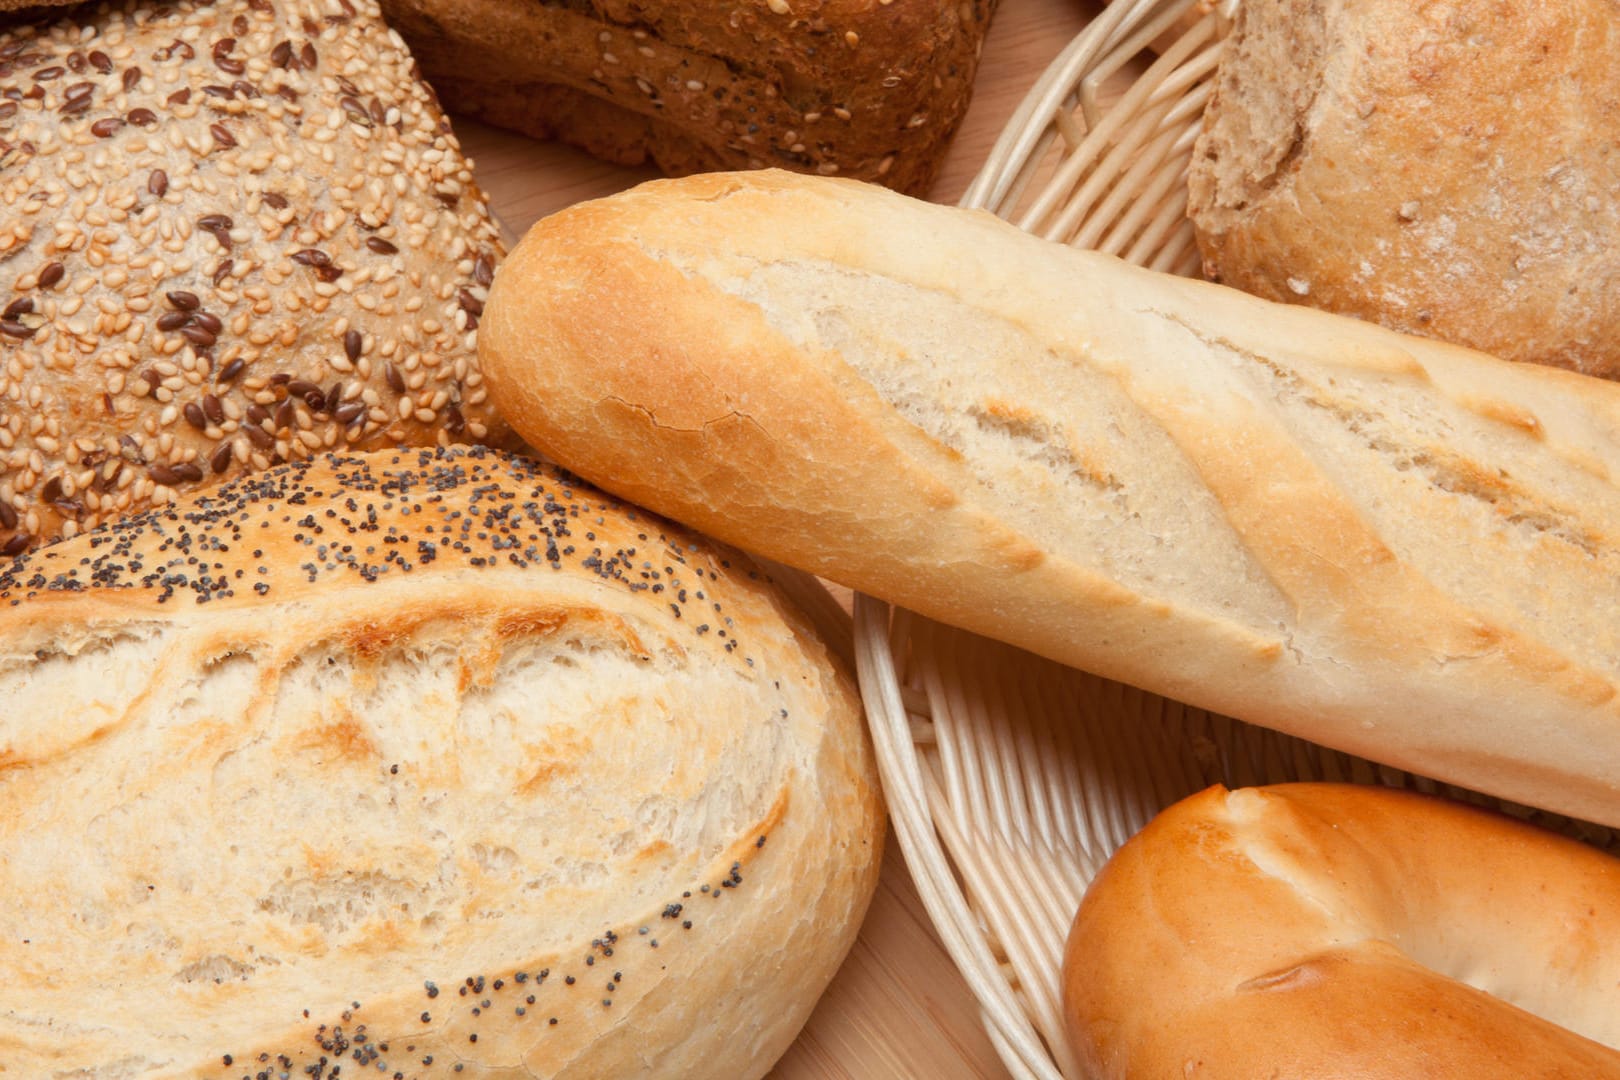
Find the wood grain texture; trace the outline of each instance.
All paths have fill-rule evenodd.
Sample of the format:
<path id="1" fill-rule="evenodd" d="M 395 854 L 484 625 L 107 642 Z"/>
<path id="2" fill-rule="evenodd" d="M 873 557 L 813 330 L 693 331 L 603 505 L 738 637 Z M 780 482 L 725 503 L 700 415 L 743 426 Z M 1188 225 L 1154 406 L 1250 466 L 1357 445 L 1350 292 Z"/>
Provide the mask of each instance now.
<path id="1" fill-rule="evenodd" d="M 980 1024 L 977 1004 L 937 938 L 891 836 L 879 888 L 856 945 L 801 1036 L 771 1074 L 772 1080 L 865 1080 L 869 1078 L 964 1080 L 1004 1080 L 1008 1077 Z M 1004 0 L 985 44 L 974 101 L 930 195 L 935 202 L 954 203 L 969 184 L 1031 83 L 1095 12 L 1097 5 L 1076 0 Z M 499 217 L 515 238 L 542 216 L 575 202 L 616 192 L 655 175 L 652 171 L 611 166 L 563 146 L 538 142 L 462 121 L 456 128 Z"/>

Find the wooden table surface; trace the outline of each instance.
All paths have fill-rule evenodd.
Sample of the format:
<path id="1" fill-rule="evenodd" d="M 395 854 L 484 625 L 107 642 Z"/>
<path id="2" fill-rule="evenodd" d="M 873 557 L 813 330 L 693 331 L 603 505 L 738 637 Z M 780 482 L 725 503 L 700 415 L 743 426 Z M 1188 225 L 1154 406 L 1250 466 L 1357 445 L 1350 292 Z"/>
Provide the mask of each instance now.
<path id="1" fill-rule="evenodd" d="M 857 943 L 802 1034 L 770 1076 L 775 1080 L 865 1080 L 869 1078 L 1007 1078 L 982 1029 L 975 1003 L 936 936 L 891 837 L 879 888 Z M 1097 5 L 1081 0 L 1002 0 L 984 48 L 973 101 L 930 198 L 953 203 L 965 189 L 1032 81 L 1094 13 Z M 618 191 L 655 174 L 601 163 L 562 146 L 544 144 L 463 122 L 456 127 L 498 215 L 513 233 L 521 234 L 534 220 L 569 203 Z"/>

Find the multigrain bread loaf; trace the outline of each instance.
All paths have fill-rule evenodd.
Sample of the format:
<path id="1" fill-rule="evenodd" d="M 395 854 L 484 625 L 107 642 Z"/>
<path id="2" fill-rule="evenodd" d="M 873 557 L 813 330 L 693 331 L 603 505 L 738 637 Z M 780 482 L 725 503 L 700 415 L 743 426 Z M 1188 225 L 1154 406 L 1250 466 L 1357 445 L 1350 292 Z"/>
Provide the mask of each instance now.
<path id="1" fill-rule="evenodd" d="M 1349 785 L 1303 784 L 1231 791 L 1213 787 L 1166 810 L 1112 857 L 1087 891 L 1069 939 L 1065 965 L 1065 1014 L 1084 1075 L 1100 1080 L 1182 1077 L 1401 1080 L 1419 1076 L 1585 1080 L 1620 1077 L 1620 861 L 1584 845 L 1487 811 L 1415 793 Z"/>
<path id="2" fill-rule="evenodd" d="M 1612 0 L 1462 0 L 1443 4 L 1390 0 L 1245 0 L 1226 48 L 1189 172 L 1190 209 L 1209 277 L 1266 297 L 1355 315 L 1393 328 L 1461 343 L 1509 359 L 1552 364 L 1612 378 L 1620 372 L 1620 147 L 1620 7 Z"/>
<path id="3" fill-rule="evenodd" d="M 668 174 L 774 166 L 869 180 L 914 193 L 926 190 L 968 105 L 980 49 L 996 0 L 737 0 L 733 2 L 571 3 L 554 0 L 383 0 L 384 11 L 415 51 L 434 86 L 451 109 L 538 137 L 562 139 L 607 159 L 632 165 L 650 161 Z"/>
<path id="4" fill-rule="evenodd" d="M 480 346 L 493 401 L 526 440 L 600 484 L 736 544 L 949 622 L 1164 695 L 1507 798 L 1620 825 L 1620 386 L 1540 366 L 1516 364 L 1305 308 L 1278 304 L 1035 239 L 988 215 L 935 206 L 865 185 L 771 172 L 658 182 L 542 220 L 513 254 L 493 288 Z"/>
<path id="5" fill-rule="evenodd" d="M 0 378 L 0 552 L 8 554 L 246 471 L 326 450 L 501 439 L 505 430 L 484 399 L 473 342 L 483 296 L 502 248 L 498 232 L 444 118 L 399 40 L 382 24 L 373 0 L 185 0 L 159 5 L 129 1 L 79 9 L 57 20 L 0 29 Z"/>
<path id="6" fill-rule="evenodd" d="M 877 783 L 850 678 L 744 557 L 605 497 L 564 475 L 489 449 L 382 451 L 282 466 L 32 553 L 0 576 L 0 1001 L 0 1073 L 18 1077 L 138 1078 L 374 1075 L 409 1077 L 761 1076 L 792 1040 L 851 943 L 877 877 L 882 825 Z"/>

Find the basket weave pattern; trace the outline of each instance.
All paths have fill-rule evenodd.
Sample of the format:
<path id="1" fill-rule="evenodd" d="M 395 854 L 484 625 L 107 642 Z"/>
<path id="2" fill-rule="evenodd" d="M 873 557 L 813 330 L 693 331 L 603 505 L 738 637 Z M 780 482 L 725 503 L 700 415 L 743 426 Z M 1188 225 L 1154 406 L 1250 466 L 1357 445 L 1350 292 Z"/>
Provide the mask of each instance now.
<path id="1" fill-rule="evenodd" d="M 1080 1080 L 1062 1033 L 1060 970 L 1068 929 L 1087 884 L 1106 859 L 1162 807 L 1216 782 L 1236 786 L 1304 780 L 1335 780 L 1413 788 L 1495 806 L 1604 847 L 1620 846 L 1610 830 L 1506 804 L 1082 673 L 857 595 L 853 638 L 857 667 L 897 840 L 934 926 L 980 1004 L 988 1036 L 1011 1074 L 1021 1080 Z M 1187 214 L 1186 173 L 1219 56 L 1238 0 L 1115 0 L 1064 51 L 1029 92 L 961 203 L 992 212 L 1045 239 L 1100 250 L 1157 270 L 1194 276 L 1200 260 Z"/>

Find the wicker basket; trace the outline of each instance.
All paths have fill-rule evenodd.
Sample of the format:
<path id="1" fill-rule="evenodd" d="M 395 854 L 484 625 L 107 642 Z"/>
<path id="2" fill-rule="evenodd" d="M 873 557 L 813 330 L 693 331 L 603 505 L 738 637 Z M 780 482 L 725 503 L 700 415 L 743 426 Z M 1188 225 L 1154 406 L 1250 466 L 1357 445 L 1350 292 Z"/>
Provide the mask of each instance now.
<path id="1" fill-rule="evenodd" d="M 1214 782 L 1231 786 L 1305 779 L 1343 780 L 1418 788 L 1497 806 L 1498 802 L 1097 678 L 857 595 L 854 634 L 858 670 L 896 836 L 934 926 L 977 997 L 990 1039 L 1013 1076 L 1046 1080 L 1079 1077 L 1061 1032 L 1060 967 L 1067 933 L 1085 887 L 1102 862 L 1159 809 Z M 1044 238 L 1110 252 L 1141 265 L 1186 275 L 1198 272 L 1198 254 L 1186 216 L 1186 168 L 1236 0 L 1210 10 L 1193 0 L 1115 0 L 1059 57 L 1030 92 L 962 202 L 991 211 Z M 1614 846 L 1610 830 L 1506 806 L 1604 847 Z M 1138 70 L 1124 94 L 1102 101 L 1103 83 Z"/>

